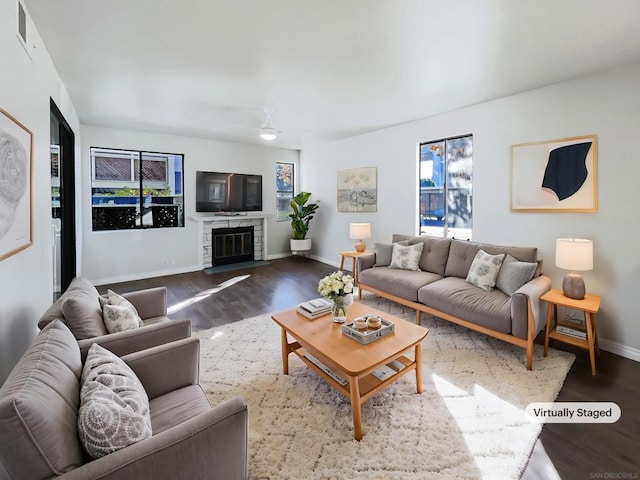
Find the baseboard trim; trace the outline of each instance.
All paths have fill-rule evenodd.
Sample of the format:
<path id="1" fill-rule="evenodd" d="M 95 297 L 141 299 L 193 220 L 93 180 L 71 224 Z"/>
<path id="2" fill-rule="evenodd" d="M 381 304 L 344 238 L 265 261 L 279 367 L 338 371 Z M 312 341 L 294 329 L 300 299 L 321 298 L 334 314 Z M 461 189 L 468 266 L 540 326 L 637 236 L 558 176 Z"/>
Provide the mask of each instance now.
<path id="1" fill-rule="evenodd" d="M 600 338 L 598 339 L 601 349 L 620 356 L 640 363 L 640 350 L 609 340 Z"/>
<path id="2" fill-rule="evenodd" d="M 132 274 L 107 277 L 96 279 L 88 279 L 96 286 L 101 285 L 125 282 L 165 276 L 193 272 L 202 270 L 201 266 L 195 265 L 178 268 Z"/>

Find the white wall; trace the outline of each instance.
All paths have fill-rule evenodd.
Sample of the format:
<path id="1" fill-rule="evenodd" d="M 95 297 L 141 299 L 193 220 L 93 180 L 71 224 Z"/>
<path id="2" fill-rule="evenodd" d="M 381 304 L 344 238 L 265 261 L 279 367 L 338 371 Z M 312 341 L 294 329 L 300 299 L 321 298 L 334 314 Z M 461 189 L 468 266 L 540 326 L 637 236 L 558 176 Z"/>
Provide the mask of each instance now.
<path id="1" fill-rule="evenodd" d="M 2 383 L 37 332 L 37 321 L 46 308 L 51 304 L 53 291 L 50 181 L 49 127 L 50 97 L 54 99 L 76 136 L 76 151 L 80 150 L 79 135 L 79 123 L 74 109 L 47 52 L 30 20 L 28 22 L 28 34 L 31 39 L 30 58 L 16 36 L 16 2 L 11 0 L 0 0 L 0 57 L 3 65 L 0 69 L 0 106 L 30 130 L 33 134 L 32 233 L 32 246 L 0 262 L 0 384 Z"/>
<path id="2" fill-rule="evenodd" d="M 82 274 L 97 284 L 108 283 L 189 271 L 199 270 L 199 252 L 198 223 L 191 218 L 195 213 L 195 174 L 196 170 L 215 171 L 227 171 L 263 175 L 263 208 L 265 213 L 274 215 L 268 218 L 268 259 L 289 254 L 290 227 L 288 222 L 275 222 L 275 163 L 281 161 L 295 164 L 298 171 L 299 151 L 192 138 L 114 129 L 83 125 L 81 131 L 83 143 L 82 162 L 82 183 L 81 196 L 83 200 L 84 240 Z M 90 147 L 104 147 L 143 150 L 184 154 L 185 227 L 128 231 L 112 231 L 92 232 L 90 199 L 91 191 Z M 174 258 L 176 263 L 167 266 L 164 260 Z"/>
<path id="3" fill-rule="evenodd" d="M 583 274 L 588 292 L 603 296 L 597 321 L 602 347 L 640 361 L 640 322 L 636 319 L 640 308 L 638 287 L 640 275 L 640 223 L 638 219 L 638 185 L 640 169 L 636 145 L 640 120 L 640 63 L 628 67 L 489 102 L 399 126 L 303 150 L 301 154 L 303 188 L 324 202 L 312 227 L 314 257 L 337 265 L 338 251 L 352 249 L 353 241 L 348 239 L 348 224 L 355 221 L 371 222 L 373 238 L 367 243 L 389 242 L 392 233 L 415 233 L 417 229 L 417 149 L 420 142 L 469 133 L 474 135 L 473 182 L 473 240 L 508 245 L 537 246 L 544 263 L 544 272 L 552 278 L 554 288 L 560 288 L 564 272 L 554 266 L 555 239 L 561 237 L 582 237 L 594 240 L 594 270 Z M 509 211 L 510 171 L 510 144 L 541 141 L 588 134 L 598 135 L 598 175 L 599 209 L 597 213 L 529 213 Z M 378 212 L 365 214 L 338 213 L 336 206 L 336 170 L 364 166 L 376 166 L 378 170 Z"/>

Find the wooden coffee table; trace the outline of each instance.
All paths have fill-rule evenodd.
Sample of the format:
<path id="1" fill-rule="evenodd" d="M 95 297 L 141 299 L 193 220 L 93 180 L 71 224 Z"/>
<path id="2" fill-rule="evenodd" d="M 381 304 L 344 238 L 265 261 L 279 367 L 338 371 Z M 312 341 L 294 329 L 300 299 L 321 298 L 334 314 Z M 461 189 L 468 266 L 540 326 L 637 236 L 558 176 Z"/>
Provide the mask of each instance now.
<path id="1" fill-rule="evenodd" d="M 343 325 L 334 323 L 330 314 L 311 320 L 299 314 L 293 309 L 274 314 L 272 318 L 281 328 L 281 337 L 283 373 L 288 375 L 288 357 L 290 353 L 296 354 L 305 364 L 350 401 L 352 408 L 355 440 L 362 440 L 361 404 L 390 384 L 411 371 L 415 371 L 417 393 L 422 393 L 422 357 L 421 342 L 428 333 L 428 329 L 389 314 L 355 302 L 348 310 L 347 323 L 356 317 L 368 314 L 376 314 L 394 323 L 394 332 L 367 345 L 363 345 L 341 333 Z M 414 361 L 402 354 L 414 348 Z M 294 340 L 290 344 L 288 336 Z"/>

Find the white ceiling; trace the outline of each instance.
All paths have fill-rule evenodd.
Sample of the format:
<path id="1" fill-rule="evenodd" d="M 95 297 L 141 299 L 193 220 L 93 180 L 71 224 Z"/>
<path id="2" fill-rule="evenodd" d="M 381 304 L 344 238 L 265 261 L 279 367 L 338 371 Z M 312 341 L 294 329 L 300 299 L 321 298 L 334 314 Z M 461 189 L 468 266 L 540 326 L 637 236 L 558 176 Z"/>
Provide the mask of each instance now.
<path id="1" fill-rule="evenodd" d="M 299 149 L 310 143 L 346 137 L 527 90 L 640 60 L 640 1 L 634 0 L 325 0 L 24 0 L 74 103 L 81 122 L 85 124 L 262 144 L 257 132 L 264 119 L 263 107 L 276 109 L 272 119 L 282 134 L 270 145 Z"/>

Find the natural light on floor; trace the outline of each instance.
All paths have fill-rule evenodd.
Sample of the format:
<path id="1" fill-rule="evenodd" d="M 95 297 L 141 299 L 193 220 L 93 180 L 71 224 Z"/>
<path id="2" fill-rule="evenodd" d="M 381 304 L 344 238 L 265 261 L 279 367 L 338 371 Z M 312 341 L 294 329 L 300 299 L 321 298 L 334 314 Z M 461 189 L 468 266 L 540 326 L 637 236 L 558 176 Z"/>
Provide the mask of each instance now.
<path id="1" fill-rule="evenodd" d="M 206 298 L 227 288 L 250 277 L 250 275 L 243 275 L 234 277 L 226 281 L 211 289 L 206 290 L 190 298 L 177 303 L 168 307 L 167 314 L 172 314 L 177 312 Z"/>
<path id="2" fill-rule="evenodd" d="M 519 445 L 531 437 L 523 434 L 524 430 L 537 429 L 541 428 L 529 422 L 524 412 L 524 407 L 520 408 L 504 400 L 475 382 L 473 388 L 468 390 L 458 387 L 440 376 L 432 374 L 433 382 L 447 409 L 456 421 L 460 432 L 470 453 L 475 459 L 476 464 L 481 472 L 491 471 L 484 462 L 494 464 L 501 459 L 513 455 L 513 452 L 529 452 L 526 445 Z"/>

